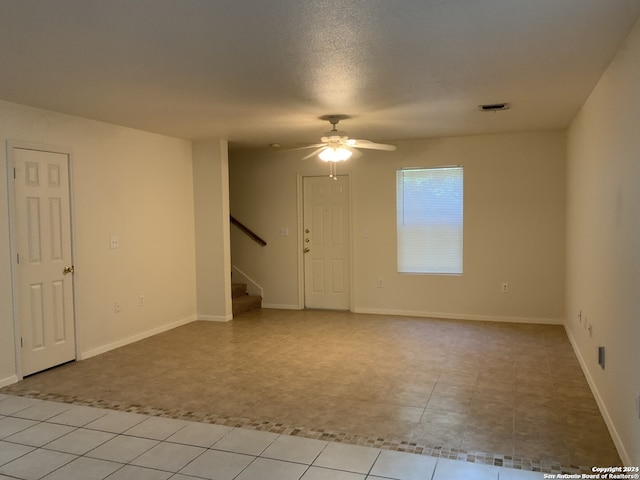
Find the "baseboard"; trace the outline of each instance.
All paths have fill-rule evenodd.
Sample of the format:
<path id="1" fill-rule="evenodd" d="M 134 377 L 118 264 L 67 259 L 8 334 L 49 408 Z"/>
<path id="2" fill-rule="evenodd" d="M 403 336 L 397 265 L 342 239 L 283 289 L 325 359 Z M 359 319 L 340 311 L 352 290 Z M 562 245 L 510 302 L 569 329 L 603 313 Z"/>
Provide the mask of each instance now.
<path id="1" fill-rule="evenodd" d="M 0 379 L 0 388 L 17 383 L 19 380 L 17 376 L 16 375 L 12 375 L 12 376 L 2 379 Z"/>
<path id="2" fill-rule="evenodd" d="M 261 308 L 272 309 L 293 310 L 300 310 L 300 308 L 298 305 L 286 304 L 271 304 L 263 303 Z"/>
<path id="3" fill-rule="evenodd" d="M 532 324 L 563 325 L 563 320 L 559 319 L 532 317 L 499 316 L 455 313 L 412 311 L 384 309 L 354 308 L 353 313 L 406 316 L 455 320 L 464 320 L 483 321 Z"/>
<path id="4" fill-rule="evenodd" d="M 565 330 L 583 372 L 593 394 L 619 455 L 622 461 L 625 466 L 632 466 L 630 457 L 618 432 L 598 389 L 596 384 L 587 367 L 587 365 L 578 347 L 576 342 L 569 329 L 565 326 Z"/>
<path id="5" fill-rule="evenodd" d="M 223 316 L 203 315 L 199 314 L 197 317 L 197 320 L 205 321 L 222 322 L 227 322 L 233 319 L 232 315 Z"/>
<path id="6" fill-rule="evenodd" d="M 197 319 L 194 317 L 188 317 L 144 332 L 122 339 L 112 343 L 83 352 L 80 352 L 78 356 L 78 360 L 85 360 L 94 356 L 96 356 L 109 351 L 144 339 L 155 335 L 192 322 Z"/>
<path id="7" fill-rule="evenodd" d="M 465 320 L 484 321 L 514 323 L 531 324 L 563 325 L 563 319 L 530 317 L 496 316 L 468 314 L 454 314 L 439 312 L 409 311 L 405 310 L 380 309 L 361 308 L 353 308 L 353 313 L 406 316 L 428 318 L 432 318 L 456 320 Z M 301 310 L 300 305 L 286 304 L 275 304 L 263 303 L 262 308 L 272 309 L 295 310 Z"/>

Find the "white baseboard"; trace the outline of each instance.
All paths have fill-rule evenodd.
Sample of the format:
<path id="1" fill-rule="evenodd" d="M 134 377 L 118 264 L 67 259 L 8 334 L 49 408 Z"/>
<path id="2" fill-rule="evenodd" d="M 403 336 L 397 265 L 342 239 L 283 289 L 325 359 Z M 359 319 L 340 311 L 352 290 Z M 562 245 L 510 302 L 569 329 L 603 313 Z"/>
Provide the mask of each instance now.
<path id="1" fill-rule="evenodd" d="M 17 376 L 16 375 L 12 375 L 12 376 L 2 379 L 0 379 L 0 388 L 8 386 L 18 382 L 19 380 Z"/>
<path id="2" fill-rule="evenodd" d="M 468 314 L 458 313 L 454 314 L 450 313 L 415 311 L 362 308 L 353 308 L 353 313 L 359 313 L 385 315 L 407 316 L 429 318 L 457 320 L 464 320 L 485 321 L 498 322 L 517 323 L 536 324 L 563 325 L 563 320 L 559 319 L 532 317 L 496 316 L 486 315 Z"/>
<path id="3" fill-rule="evenodd" d="M 454 314 L 439 312 L 433 312 L 415 311 L 384 309 L 368 308 L 361 308 L 357 307 L 352 310 L 353 313 L 406 316 L 426 318 L 432 318 L 456 320 L 465 320 L 484 321 L 514 323 L 533 324 L 563 325 L 563 319 L 531 317 L 496 316 L 469 314 Z M 299 305 L 289 304 L 275 304 L 263 303 L 262 308 L 272 309 L 295 310 L 303 310 Z"/>
<path id="4" fill-rule="evenodd" d="M 625 466 L 632 466 L 630 457 L 618 432 L 598 389 L 596 384 L 587 367 L 587 365 L 578 347 L 576 342 L 569 329 L 565 326 L 565 330 L 574 351 L 596 401 L 620 457 Z"/>
<path id="5" fill-rule="evenodd" d="M 233 319 L 232 315 L 223 316 L 203 315 L 199 314 L 197 317 L 197 320 L 205 321 L 222 322 L 227 322 Z"/>
<path id="6" fill-rule="evenodd" d="M 301 309 L 298 305 L 284 304 L 269 304 L 263 303 L 261 308 L 272 309 L 293 310 L 301 310 Z"/>
<path id="7" fill-rule="evenodd" d="M 84 360 L 109 351 L 135 342 L 172 329 L 192 322 L 197 319 L 194 317 L 188 317 L 144 332 L 101 346 L 78 354 L 78 360 Z"/>

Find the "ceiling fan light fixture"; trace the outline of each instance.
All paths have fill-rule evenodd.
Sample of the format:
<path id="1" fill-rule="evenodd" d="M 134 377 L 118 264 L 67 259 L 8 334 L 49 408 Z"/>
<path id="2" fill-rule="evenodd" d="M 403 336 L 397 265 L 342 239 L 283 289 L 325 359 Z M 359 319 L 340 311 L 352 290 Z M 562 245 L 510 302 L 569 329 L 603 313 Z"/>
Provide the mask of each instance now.
<path id="1" fill-rule="evenodd" d="M 352 156 L 352 152 L 346 148 L 341 146 L 335 147 L 329 146 L 321 151 L 318 155 L 320 159 L 326 162 L 337 162 L 344 161 L 348 159 Z"/>
<path id="2" fill-rule="evenodd" d="M 331 178 L 337 179 L 337 166 L 338 162 L 345 161 L 352 157 L 353 153 L 359 154 L 358 149 L 367 149 L 391 151 L 396 149 L 396 145 L 383 144 L 377 143 L 362 139 L 358 140 L 349 138 L 346 132 L 341 131 L 337 129 L 338 122 L 349 117 L 345 115 L 327 115 L 319 118 L 329 121 L 332 127 L 330 131 L 325 133 L 321 138 L 321 143 L 301 148 L 314 148 L 315 150 L 302 159 L 310 158 L 316 156 L 325 162 L 329 164 Z"/>

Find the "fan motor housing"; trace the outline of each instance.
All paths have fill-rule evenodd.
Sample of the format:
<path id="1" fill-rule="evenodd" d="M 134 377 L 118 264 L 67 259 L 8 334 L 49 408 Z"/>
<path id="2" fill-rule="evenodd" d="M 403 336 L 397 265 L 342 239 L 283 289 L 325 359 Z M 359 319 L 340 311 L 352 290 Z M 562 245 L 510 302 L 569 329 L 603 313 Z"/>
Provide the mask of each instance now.
<path id="1" fill-rule="evenodd" d="M 321 141 L 324 143 L 346 143 L 349 138 L 345 132 L 334 131 L 336 132 L 329 132 L 325 134 L 326 135 L 321 137 Z"/>

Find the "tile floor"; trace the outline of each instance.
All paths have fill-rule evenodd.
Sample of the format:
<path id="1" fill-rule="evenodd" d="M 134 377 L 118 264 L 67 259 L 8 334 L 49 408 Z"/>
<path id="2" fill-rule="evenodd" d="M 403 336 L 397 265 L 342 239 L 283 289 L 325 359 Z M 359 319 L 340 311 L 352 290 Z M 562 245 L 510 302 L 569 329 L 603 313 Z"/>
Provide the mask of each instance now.
<path id="1" fill-rule="evenodd" d="M 267 432 L 130 413 L 0 394 L 0 480 L 14 479 L 79 480 L 186 480 L 190 479 L 235 480 L 446 480 L 457 479 L 498 480 L 531 480 L 543 478 L 544 474 L 348 444 L 330 442 Z"/>
<path id="2" fill-rule="evenodd" d="M 195 322 L 82 361 L 68 364 L 32 376 L 0 390 L 0 393 L 21 395 L 32 398 L 251 429 L 327 441 L 413 453 L 489 465 L 552 473 L 588 473 L 593 465 L 621 465 L 605 423 L 562 326 L 446 320 L 305 310 L 299 311 L 263 309 L 250 312 L 226 323 Z"/>

